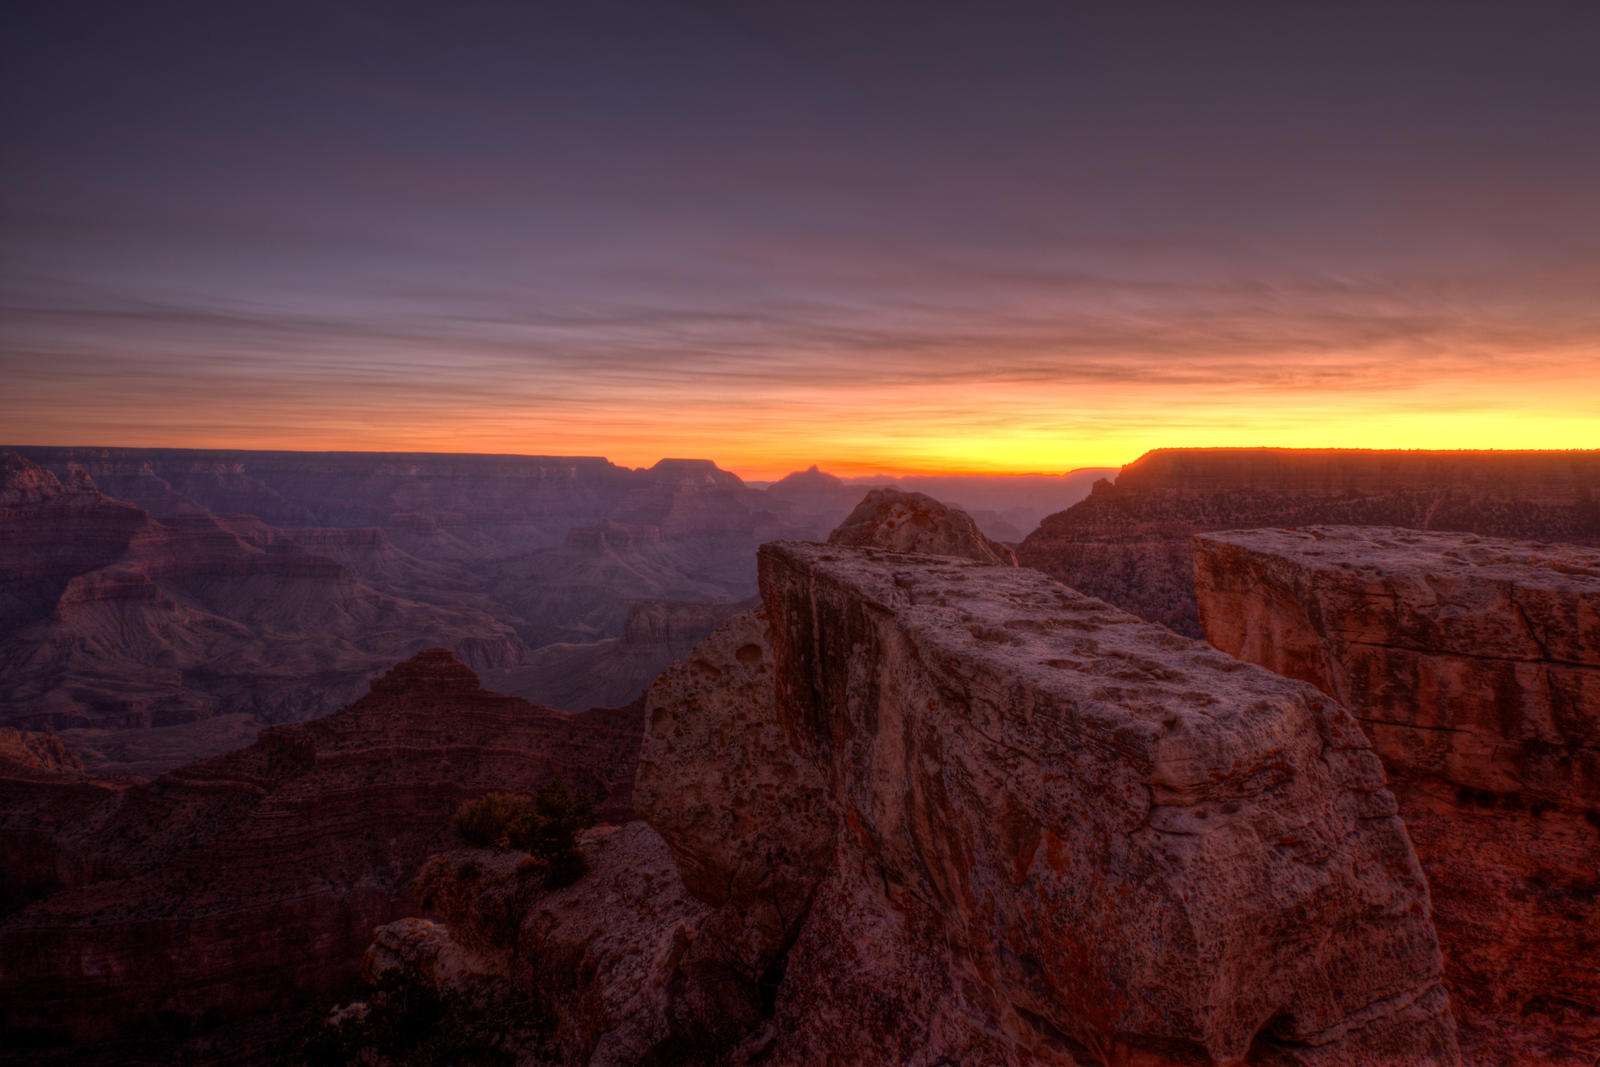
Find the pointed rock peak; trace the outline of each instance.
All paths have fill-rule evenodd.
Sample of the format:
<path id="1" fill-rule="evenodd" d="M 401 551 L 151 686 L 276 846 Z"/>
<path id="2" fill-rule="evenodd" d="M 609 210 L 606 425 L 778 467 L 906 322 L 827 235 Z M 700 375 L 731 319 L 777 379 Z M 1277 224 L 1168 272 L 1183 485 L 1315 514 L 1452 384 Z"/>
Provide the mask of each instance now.
<path id="1" fill-rule="evenodd" d="M 844 482 L 836 476 L 820 470 L 818 465 L 814 464 L 804 470 L 792 472 L 773 484 L 769 489 L 776 489 L 780 491 L 787 489 L 826 487 L 844 487 Z"/>
<path id="2" fill-rule="evenodd" d="M 657 480 L 681 484 L 702 484 L 723 487 L 741 487 L 744 483 L 737 476 L 718 467 L 713 460 L 688 458 L 663 458 L 649 469 L 649 473 L 655 476 Z"/>
<path id="3" fill-rule="evenodd" d="M 475 672 L 457 659 L 450 649 L 439 647 L 424 650 L 396 666 L 372 683 L 372 692 L 392 692 L 420 689 L 435 691 L 474 692 L 482 688 Z"/>
<path id="4" fill-rule="evenodd" d="M 1016 557 L 1012 550 L 986 537 L 968 514 L 924 494 L 888 488 L 870 490 L 855 509 L 828 538 L 829 544 L 853 547 L 874 547 L 896 552 L 963 557 L 994 565 L 1017 566 Z"/>

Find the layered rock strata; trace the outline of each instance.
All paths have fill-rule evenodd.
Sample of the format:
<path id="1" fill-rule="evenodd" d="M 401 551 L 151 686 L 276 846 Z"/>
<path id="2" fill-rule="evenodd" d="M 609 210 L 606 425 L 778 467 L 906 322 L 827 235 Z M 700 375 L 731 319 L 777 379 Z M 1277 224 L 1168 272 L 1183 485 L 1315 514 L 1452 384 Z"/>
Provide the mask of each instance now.
<path id="1" fill-rule="evenodd" d="M 1195 563 L 1200 614 L 1212 643 L 1245 659 L 1310 682 L 1352 708 L 1388 768 L 1391 784 L 1431 884 L 1434 916 L 1446 956 L 1447 977 L 1469 1060 L 1486 1064 L 1521 1062 L 1590 1065 L 1600 1053 L 1600 810 L 1600 549 L 1393 529 L 1348 527 L 1311 527 L 1212 534 L 1195 538 Z"/>
<path id="2" fill-rule="evenodd" d="M 509 876 L 436 877 L 425 887 L 449 920 L 454 942 L 482 958 L 497 944 L 513 976 L 520 960 L 563 960 L 544 994 L 559 1020 L 555 1062 L 593 1063 L 1199 1064 L 1453 1064 L 1456 1044 L 1424 882 L 1376 759 L 1352 718 L 1331 699 L 1022 570 L 964 560 L 781 542 L 760 552 L 763 611 L 731 620 L 653 686 L 634 802 L 649 823 L 625 839 L 637 855 L 671 855 L 678 877 L 644 879 L 595 841 L 595 872 L 563 896 L 507 907 Z M 589 901 L 619 901 L 636 950 L 613 945 L 610 907 L 574 910 L 580 889 Z M 433 930 L 413 955 L 449 958 Z M 395 929 L 389 956 L 413 934 Z"/>
<path id="3" fill-rule="evenodd" d="M 1201 634 L 1194 596 L 1192 534 L 1210 531 L 1323 523 L 1377 525 L 1473 532 L 1482 535 L 1600 544 L 1600 451 L 1520 452 L 1244 449 L 1165 449 L 1152 451 L 1124 468 L 1115 480 L 1098 483 L 1088 498 L 1046 519 L 1017 548 L 1020 564 L 1041 570 L 1078 589 L 1194 637 Z"/>
<path id="4" fill-rule="evenodd" d="M 527 651 L 510 626 L 471 606 L 420 603 L 380 593 L 338 562 L 284 542 L 251 543 L 202 510 L 156 520 L 140 508 L 106 497 L 81 470 L 64 482 L 38 465 L 12 454 L 0 466 L 0 721 L 30 729 L 140 729 L 193 723 L 223 714 L 249 714 L 257 724 L 326 713 L 359 696 L 371 675 L 431 644 L 446 641 L 479 667 L 514 663 Z"/>
<path id="5" fill-rule="evenodd" d="M 607 818 L 626 819 L 639 740 L 639 706 L 572 716 L 485 691 L 471 671 L 441 649 L 420 654 L 376 680 L 367 696 L 339 712 L 312 722 L 269 728 L 248 749 L 180 768 L 149 784 L 3 780 L 10 803 L 0 823 L 8 856 L 25 847 L 56 880 L 35 876 L 11 889 L 36 899 L 0 920 L 0 1008 L 10 1044 L 90 1049 L 142 1035 L 158 1042 L 196 1027 L 237 1021 L 332 997 L 352 981 L 373 927 L 418 912 L 409 888 L 424 859 L 456 840 L 451 821 L 457 805 L 493 790 L 528 792 L 556 776 L 598 800 Z"/>

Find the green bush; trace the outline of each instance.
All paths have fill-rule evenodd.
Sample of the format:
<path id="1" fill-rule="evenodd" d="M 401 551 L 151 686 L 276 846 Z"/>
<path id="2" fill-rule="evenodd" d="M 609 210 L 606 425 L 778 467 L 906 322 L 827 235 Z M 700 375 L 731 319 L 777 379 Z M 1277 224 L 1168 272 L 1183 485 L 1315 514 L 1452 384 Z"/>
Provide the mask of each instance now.
<path id="1" fill-rule="evenodd" d="M 507 840 L 512 846 L 528 852 L 531 857 L 548 865 L 545 884 L 553 888 L 571 884 L 585 873 L 587 864 L 576 843 L 577 834 L 594 823 L 593 804 L 587 797 L 569 790 L 564 782 L 558 779 L 545 784 L 536 792 L 531 808 L 512 820 L 506 829 Z"/>
<path id="2" fill-rule="evenodd" d="M 517 873 L 525 877 L 542 871 L 546 887 L 559 888 L 580 879 L 588 867 L 576 842 L 577 834 L 595 822 L 593 802 L 586 796 L 570 789 L 559 778 L 541 786 L 533 797 L 496 791 L 461 806 L 455 816 L 457 829 L 466 840 L 483 848 L 501 842 L 528 853 L 533 863 L 518 866 Z"/>
<path id="3" fill-rule="evenodd" d="M 483 847 L 493 845 L 506 835 L 508 825 L 532 809 L 534 801 L 528 796 L 497 791 L 461 805 L 455 814 L 455 824 L 461 835 L 470 843 Z"/>

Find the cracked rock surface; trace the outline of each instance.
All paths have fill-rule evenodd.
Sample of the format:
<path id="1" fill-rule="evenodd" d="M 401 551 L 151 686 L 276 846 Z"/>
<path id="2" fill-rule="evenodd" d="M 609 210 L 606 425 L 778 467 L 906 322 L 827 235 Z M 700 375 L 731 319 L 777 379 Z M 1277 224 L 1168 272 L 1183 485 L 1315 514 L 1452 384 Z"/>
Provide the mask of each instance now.
<path id="1" fill-rule="evenodd" d="M 1378 527 L 1314 527 L 1206 534 L 1195 538 L 1196 592 L 1208 638 L 1220 648 L 1289 676 L 1309 681 L 1352 708 L 1385 763 L 1404 818 L 1431 883 L 1434 914 L 1447 961 L 1447 978 L 1469 1062 L 1591 1064 L 1600 1053 L 1600 855 L 1600 549 Z"/>

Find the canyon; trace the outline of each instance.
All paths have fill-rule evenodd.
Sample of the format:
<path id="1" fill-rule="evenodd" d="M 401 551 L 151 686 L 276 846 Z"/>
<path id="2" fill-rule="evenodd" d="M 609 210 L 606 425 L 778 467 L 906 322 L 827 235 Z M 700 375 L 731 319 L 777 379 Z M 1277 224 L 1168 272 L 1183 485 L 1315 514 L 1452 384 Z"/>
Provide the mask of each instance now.
<path id="1" fill-rule="evenodd" d="M 61 734 L 94 773 L 148 776 L 247 744 L 262 726 L 325 715 L 361 695 L 370 676 L 426 647 L 443 646 L 512 694 L 571 710 L 633 701 L 663 668 L 756 593 L 755 549 L 768 539 L 824 537 L 866 491 L 815 469 L 757 489 L 707 460 L 669 459 L 637 471 L 594 457 L 269 452 L 15 446 L 0 457 L 0 724 Z M 1065 506 L 1087 492 L 1090 471 L 1062 477 L 953 479 L 953 484 L 1013 518 Z"/>
<path id="2" fill-rule="evenodd" d="M 1599 454 L 1335 453 L 1153 452 L 1011 549 L 970 516 L 921 493 L 853 487 L 815 470 L 754 490 L 707 463 L 670 462 L 581 523 L 552 503 L 544 548 L 517 553 L 535 506 L 509 487 L 482 539 L 468 522 L 425 560 L 396 513 L 362 501 L 361 475 L 327 474 L 349 510 L 317 513 L 289 480 L 265 517 L 211 511 L 233 492 L 271 501 L 246 475 L 176 480 L 186 504 L 132 472 L 142 504 L 109 496 L 91 469 L 7 459 L 0 542 L 10 633 L 61 632 L 73 584 L 149 583 L 155 603 L 101 631 L 176 634 L 205 607 L 205 583 L 258 578 L 256 556 L 280 555 L 353 599 L 389 597 L 499 623 L 522 645 L 513 658 L 435 648 L 360 679 L 342 711 L 277 726 L 213 706 L 150 703 L 146 720 L 49 732 L 49 718 L 0 725 L 0 839 L 15 860 L 0 883 L 0 995 L 22 1062 L 106 1062 L 181 1054 L 258 1063 L 284 1035 L 281 1007 L 322 1008 L 390 975 L 486 1003 L 511 991 L 529 1009 L 496 1040 L 521 1064 L 1319 1064 L 1588 1064 L 1600 1050 L 1595 869 L 1600 868 Z M 450 826 L 455 806 L 493 790 L 528 792 L 557 777 L 601 803 L 602 824 L 581 837 L 589 873 L 565 888 L 543 888 L 515 848 L 468 846 Z M 102 709 L 77 682 L 31 695 L 29 709 Z M 734 598 L 732 550 L 758 539 L 751 598 Z M 1101 584 L 1100 600 L 1027 567 L 1030 554 Z M 198 729 L 239 751 L 195 762 L 177 758 Z M 717 598 L 641 596 L 669 571 Z M 1546 543 L 1448 530 L 1461 525 L 1544 531 Z M 537 686 L 560 697 L 564 712 L 491 690 Z M 504 608 L 511 601 L 554 605 L 544 631 Z M 390 502 L 433 477 L 425 468 L 372 492 Z M 501 600 L 458 582 L 463 570 L 493 575 Z M 333 514 L 394 525 L 318 526 Z M 357 648 L 363 615 L 339 617 Z M 768 537 L 810 522 L 806 541 Z"/>

